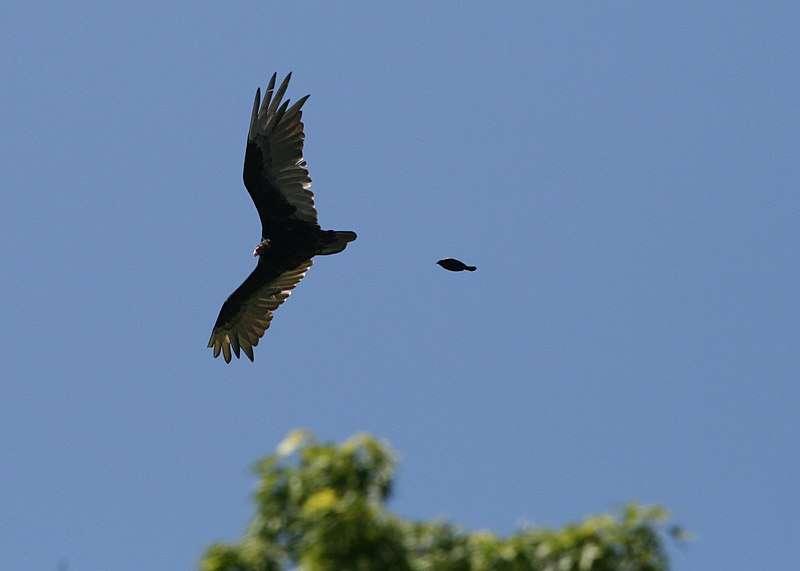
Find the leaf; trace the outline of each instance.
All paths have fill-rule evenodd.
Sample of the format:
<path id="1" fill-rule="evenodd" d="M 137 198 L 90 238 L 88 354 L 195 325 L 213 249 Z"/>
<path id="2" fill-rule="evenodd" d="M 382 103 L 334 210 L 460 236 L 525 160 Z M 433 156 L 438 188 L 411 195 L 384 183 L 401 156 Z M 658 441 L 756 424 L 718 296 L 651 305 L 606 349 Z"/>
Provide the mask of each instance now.
<path id="1" fill-rule="evenodd" d="M 301 447 L 302 447 L 313 442 L 313 436 L 308 430 L 302 429 L 296 429 L 289 433 L 279 444 L 276 450 L 278 456 L 284 457 L 289 456 Z"/>
<path id="2" fill-rule="evenodd" d="M 302 509 L 305 513 L 309 513 L 329 510 L 337 504 L 339 498 L 336 492 L 330 488 L 324 488 L 311 495 L 305 502 Z"/>

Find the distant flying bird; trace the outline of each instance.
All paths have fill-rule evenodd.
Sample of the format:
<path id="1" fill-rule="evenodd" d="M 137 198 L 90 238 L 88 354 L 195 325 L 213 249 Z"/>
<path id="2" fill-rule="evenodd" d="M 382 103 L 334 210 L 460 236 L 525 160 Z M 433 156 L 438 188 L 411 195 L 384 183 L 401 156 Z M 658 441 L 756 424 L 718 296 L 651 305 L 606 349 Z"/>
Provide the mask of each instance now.
<path id="1" fill-rule="evenodd" d="M 243 173 L 244 184 L 258 211 L 262 228 L 262 239 L 252 253 L 259 258 L 256 268 L 222 305 L 208 344 L 215 359 L 221 352 L 227 364 L 231 361 L 231 351 L 239 359 L 241 350 L 253 362 L 253 349 L 270 325 L 274 312 L 288 297 L 312 265 L 312 256 L 334 254 L 342 251 L 356 236 L 355 232 L 323 230 L 319 226 L 306 162 L 303 157 L 304 128 L 301 108 L 310 95 L 303 96 L 289 108 L 289 100 L 282 101 L 291 76 L 290 72 L 275 91 L 276 74 L 272 75 L 261 103 L 260 88 L 256 92 L 247 139 Z"/>
<path id="2" fill-rule="evenodd" d="M 445 269 L 450 271 L 457 272 L 466 270 L 471 272 L 477 270 L 476 266 L 469 266 L 457 259 L 451 258 L 441 259 L 436 263 Z"/>

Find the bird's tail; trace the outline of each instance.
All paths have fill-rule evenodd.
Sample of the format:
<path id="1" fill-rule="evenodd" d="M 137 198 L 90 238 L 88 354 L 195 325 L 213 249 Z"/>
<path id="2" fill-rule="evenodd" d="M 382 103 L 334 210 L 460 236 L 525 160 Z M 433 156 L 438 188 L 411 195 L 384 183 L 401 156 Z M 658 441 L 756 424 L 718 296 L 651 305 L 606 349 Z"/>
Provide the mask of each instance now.
<path id="1" fill-rule="evenodd" d="M 327 231 L 324 235 L 317 253 L 317 255 L 327 255 L 339 253 L 344 250 L 349 242 L 354 241 L 357 237 L 356 233 L 351 231 Z"/>
<path id="2" fill-rule="evenodd" d="M 465 265 L 465 270 L 472 272 L 476 270 L 478 268 L 475 266 L 471 266 L 467 265 L 466 267 Z"/>

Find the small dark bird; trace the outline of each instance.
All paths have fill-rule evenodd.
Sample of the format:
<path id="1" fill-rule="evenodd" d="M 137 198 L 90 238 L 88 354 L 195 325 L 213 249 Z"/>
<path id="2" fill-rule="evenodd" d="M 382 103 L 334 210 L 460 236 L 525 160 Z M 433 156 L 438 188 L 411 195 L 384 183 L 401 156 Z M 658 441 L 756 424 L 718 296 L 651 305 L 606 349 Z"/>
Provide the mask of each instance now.
<path id="1" fill-rule="evenodd" d="M 448 258 L 437 261 L 437 264 L 446 269 L 454 272 L 467 271 L 471 272 L 477 270 L 476 266 L 470 266 L 465 264 L 459 260 L 452 258 Z"/>
<path id="2" fill-rule="evenodd" d="M 215 358 L 222 354 L 227 364 L 231 361 L 232 352 L 239 359 L 241 350 L 253 362 L 253 349 L 270 325 L 274 312 L 289 296 L 311 267 L 313 256 L 335 254 L 344 250 L 348 243 L 356 239 L 355 232 L 323 230 L 319 226 L 306 162 L 303 157 L 304 128 L 301 109 L 309 96 L 303 96 L 289 108 L 289 100 L 282 101 L 291 76 L 290 72 L 275 91 L 276 73 L 271 76 L 262 103 L 260 88 L 256 92 L 247 139 L 243 173 L 244 184 L 258 212 L 262 227 L 261 240 L 252 253 L 259 258 L 256 268 L 222 305 L 208 344 Z"/>

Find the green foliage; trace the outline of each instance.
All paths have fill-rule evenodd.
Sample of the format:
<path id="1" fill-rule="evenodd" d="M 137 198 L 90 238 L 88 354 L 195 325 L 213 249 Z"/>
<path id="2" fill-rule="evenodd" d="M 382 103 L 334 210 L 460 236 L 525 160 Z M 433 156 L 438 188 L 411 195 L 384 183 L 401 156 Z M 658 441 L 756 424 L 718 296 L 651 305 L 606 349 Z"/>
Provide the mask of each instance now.
<path id="1" fill-rule="evenodd" d="M 467 533 L 444 522 L 410 522 L 389 513 L 384 506 L 391 493 L 395 458 L 387 447 L 368 435 L 358 435 L 339 445 L 317 443 L 310 434 L 296 430 L 283 441 L 275 454 L 264 459 L 255 467 L 260 480 L 256 495 L 257 513 L 243 540 L 235 545 L 217 544 L 208 549 L 200 567 L 204 571 L 278 571 L 298 569 L 313 571 L 667 571 L 668 563 L 663 547 L 661 527 L 667 516 L 660 507 L 627 506 L 619 516 L 599 515 L 557 530 L 535 528 L 522 530 L 505 539 L 488 532 Z"/>

